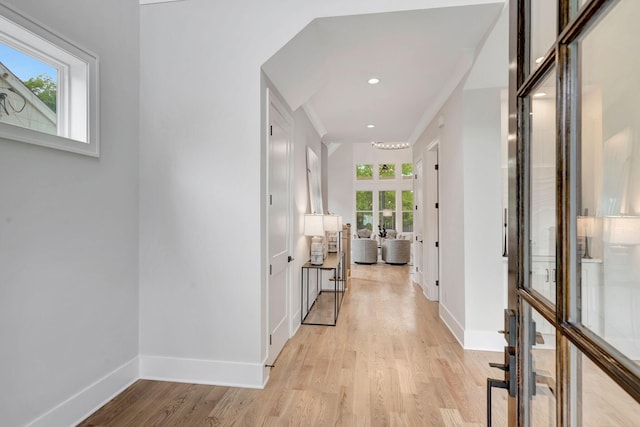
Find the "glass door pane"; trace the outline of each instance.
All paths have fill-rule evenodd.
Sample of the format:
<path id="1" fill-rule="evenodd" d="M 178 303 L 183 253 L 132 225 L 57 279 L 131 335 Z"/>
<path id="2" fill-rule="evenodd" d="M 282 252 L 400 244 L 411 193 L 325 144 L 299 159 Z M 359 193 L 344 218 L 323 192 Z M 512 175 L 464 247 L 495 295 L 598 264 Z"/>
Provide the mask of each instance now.
<path id="1" fill-rule="evenodd" d="M 640 3 L 636 0 L 624 0 L 619 2 L 600 22 L 575 43 L 580 52 L 581 81 L 580 86 L 582 119 L 580 144 L 581 162 L 580 192 L 581 204 L 577 225 L 578 243 L 582 254 L 580 314 L 581 323 L 606 340 L 634 361 L 640 360 L 640 258 L 640 78 L 640 62 L 637 54 L 640 50 L 640 28 L 637 24 L 637 18 L 640 14 Z"/>
<path id="2" fill-rule="evenodd" d="M 628 426 L 637 425 L 640 418 L 640 405 L 598 367 L 573 346 L 573 350 L 577 352 L 579 363 L 579 375 L 581 382 L 578 388 L 578 396 L 581 401 L 581 425 L 585 427 L 614 426 Z"/>
<path id="3" fill-rule="evenodd" d="M 556 371 L 555 366 L 556 362 L 555 335 L 553 327 L 527 303 L 523 303 L 525 318 L 533 320 L 528 323 L 525 342 L 526 351 L 525 368 L 526 375 L 524 383 L 527 396 L 527 408 L 528 426 L 556 426 Z M 551 331 L 551 334 L 544 334 L 539 331 Z"/>
<path id="4" fill-rule="evenodd" d="M 557 31 L 557 12 L 558 8 L 556 0 L 531 0 L 530 13 L 531 36 L 529 41 L 530 43 L 530 65 L 531 72 L 535 71 L 543 61 L 546 55 L 555 43 Z"/>
<path id="5" fill-rule="evenodd" d="M 555 231 L 556 217 L 556 108 L 555 71 L 551 71 L 540 85 L 536 88 L 528 99 L 530 103 L 530 191 L 530 244 L 531 262 L 529 286 L 551 302 L 555 304 L 556 292 L 556 235 Z"/>

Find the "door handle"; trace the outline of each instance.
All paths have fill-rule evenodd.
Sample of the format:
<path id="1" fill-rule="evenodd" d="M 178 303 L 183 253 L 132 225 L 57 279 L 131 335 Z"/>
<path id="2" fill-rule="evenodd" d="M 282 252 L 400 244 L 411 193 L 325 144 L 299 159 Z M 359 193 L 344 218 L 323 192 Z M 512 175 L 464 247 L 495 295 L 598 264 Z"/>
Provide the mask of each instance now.
<path id="1" fill-rule="evenodd" d="M 292 262 L 294 259 L 293 257 L 289 255 L 288 258 L 288 262 Z"/>

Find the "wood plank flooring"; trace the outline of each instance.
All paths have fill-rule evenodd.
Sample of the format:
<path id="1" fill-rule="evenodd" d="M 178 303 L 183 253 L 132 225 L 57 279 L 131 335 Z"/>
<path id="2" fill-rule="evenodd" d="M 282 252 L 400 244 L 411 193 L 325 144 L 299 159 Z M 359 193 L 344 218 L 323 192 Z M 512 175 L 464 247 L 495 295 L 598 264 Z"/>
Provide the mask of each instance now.
<path id="1" fill-rule="evenodd" d="M 303 325 L 285 347 L 271 372 L 270 380 L 264 390 L 258 390 L 140 380 L 80 424 L 80 426 L 464 426 L 486 426 L 486 376 L 500 377 L 500 371 L 488 367 L 488 362 L 502 362 L 502 353 L 463 351 L 438 316 L 438 304 L 428 301 L 411 281 L 407 266 L 378 265 L 352 267 L 352 275 L 336 327 Z M 493 396 L 494 426 L 504 426 L 507 408 L 505 390 L 495 390 Z"/>

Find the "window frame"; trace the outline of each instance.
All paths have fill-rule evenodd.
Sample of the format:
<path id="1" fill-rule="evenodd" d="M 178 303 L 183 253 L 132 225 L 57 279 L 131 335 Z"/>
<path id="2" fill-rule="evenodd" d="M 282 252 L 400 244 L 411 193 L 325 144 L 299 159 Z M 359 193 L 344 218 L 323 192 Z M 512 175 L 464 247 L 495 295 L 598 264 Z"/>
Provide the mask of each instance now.
<path id="1" fill-rule="evenodd" d="M 100 157 L 99 124 L 99 62 L 96 56 L 8 6 L 0 4 L 0 20 L 3 24 L 0 28 L 0 42 L 53 67 L 58 70 L 57 88 L 58 106 L 57 116 L 58 124 L 58 134 L 54 135 L 35 130 L 0 122 L 0 138 L 62 150 L 95 157 Z"/>

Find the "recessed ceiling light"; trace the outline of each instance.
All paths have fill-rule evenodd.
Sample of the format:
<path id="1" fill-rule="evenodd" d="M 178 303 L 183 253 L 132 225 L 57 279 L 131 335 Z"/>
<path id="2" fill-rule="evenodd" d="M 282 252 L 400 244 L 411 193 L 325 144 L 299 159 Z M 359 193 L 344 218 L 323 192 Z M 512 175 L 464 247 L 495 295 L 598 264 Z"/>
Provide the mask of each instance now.
<path id="1" fill-rule="evenodd" d="M 533 95 L 535 97 L 543 97 L 547 95 L 547 94 L 543 92 L 539 92 Z"/>
<path id="2" fill-rule="evenodd" d="M 373 128 L 376 126 L 373 124 L 369 124 L 368 123 L 367 128 Z"/>
<path id="3" fill-rule="evenodd" d="M 370 78 L 368 81 L 369 84 L 374 85 L 379 83 L 381 81 L 377 78 Z"/>
<path id="4" fill-rule="evenodd" d="M 544 60 L 544 56 L 540 56 L 542 57 L 537 57 L 539 58 L 535 59 L 535 63 L 538 64 L 539 64 Z"/>

